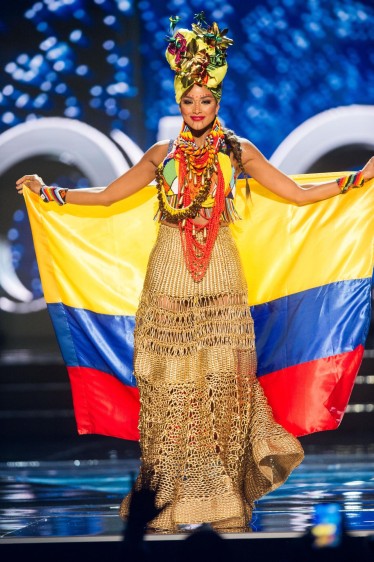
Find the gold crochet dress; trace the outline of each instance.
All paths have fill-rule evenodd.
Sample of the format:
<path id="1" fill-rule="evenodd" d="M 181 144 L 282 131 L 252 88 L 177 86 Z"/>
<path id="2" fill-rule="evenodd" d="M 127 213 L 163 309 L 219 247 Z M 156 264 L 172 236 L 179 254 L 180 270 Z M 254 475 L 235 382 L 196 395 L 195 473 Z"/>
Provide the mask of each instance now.
<path id="1" fill-rule="evenodd" d="M 242 529 L 250 522 L 254 501 L 281 485 L 304 457 L 300 442 L 274 421 L 271 410 L 256 377 L 256 356 L 253 323 L 247 301 L 247 288 L 238 253 L 229 226 L 221 226 L 212 253 L 206 274 L 200 282 L 195 282 L 186 268 L 179 229 L 161 224 L 156 243 L 151 254 L 141 299 L 136 317 L 134 370 L 140 392 L 141 406 L 140 422 L 141 468 L 135 487 L 141 487 L 141 475 L 150 478 L 151 485 L 156 491 L 156 505 L 164 510 L 148 525 L 155 530 L 176 532 L 179 525 L 209 522 L 216 529 Z M 130 493 L 121 503 L 120 514 L 126 520 L 130 498 Z"/>

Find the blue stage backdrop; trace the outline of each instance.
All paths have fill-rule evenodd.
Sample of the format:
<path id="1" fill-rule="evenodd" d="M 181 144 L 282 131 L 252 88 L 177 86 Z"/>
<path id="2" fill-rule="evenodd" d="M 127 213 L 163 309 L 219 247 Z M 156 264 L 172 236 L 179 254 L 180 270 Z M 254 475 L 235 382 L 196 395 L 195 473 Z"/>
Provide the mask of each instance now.
<path id="1" fill-rule="evenodd" d="M 0 264 L 0 328 L 7 338 L 33 335 L 35 319 L 39 321 L 40 335 L 51 333 L 23 201 L 15 194 L 14 181 L 21 174 L 38 172 L 48 182 L 72 188 L 105 184 L 137 160 L 150 144 L 179 125 L 179 111 L 174 99 L 173 75 L 165 60 L 166 37 L 169 33 L 169 15 L 180 15 L 180 27 L 191 25 L 195 14 L 203 10 L 208 21 L 216 20 L 221 28 L 226 27 L 235 44 L 228 51 L 229 72 L 225 81 L 220 114 L 223 121 L 239 135 L 251 139 L 270 160 L 287 137 L 314 117 L 336 108 L 364 108 L 373 111 L 374 87 L 374 7 L 372 1 L 332 0 L 266 0 L 246 2 L 238 0 L 170 0 L 166 3 L 143 0 L 16 0 L 0 12 L 1 47 L 0 52 Z M 319 155 L 302 169 L 284 170 L 291 173 L 359 168 L 374 147 L 365 137 L 340 147 L 339 138 L 351 125 L 335 130 L 336 148 L 330 146 L 328 159 Z M 98 164 L 103 156 L 105 165 Z"/>
<path id="2" fill-rule="evenodd" d="M 236 41 L 228 52 L 229 70 L 224 83 L 224 93 L 221 105 L 221 116 L 239 135 L 249 138 L 269 157 L 286 136 L 307 119 L 329 108 L 354 104 L 372 104 L 374 99 L 374 6 L 372 2 L 357 2 L 350 0 L 260 0 L 244 1 L 208 0 L 183 2 L 172 0 L 168 3 L 147 1 L 139 2 L 142 37 L 141 47 L 146 88 L 144 96 L 148 142 L 152 142 L 157 130 L 159 120 L 164 114 L 178 114 L 173 95 L 173 77 L 166 67 L 163 55 L 170 12 L 182 16 L 181 26 L 188 26 L 196 12 L 203 10 L 222 27 L 228 27 L 230 36 Z"/>

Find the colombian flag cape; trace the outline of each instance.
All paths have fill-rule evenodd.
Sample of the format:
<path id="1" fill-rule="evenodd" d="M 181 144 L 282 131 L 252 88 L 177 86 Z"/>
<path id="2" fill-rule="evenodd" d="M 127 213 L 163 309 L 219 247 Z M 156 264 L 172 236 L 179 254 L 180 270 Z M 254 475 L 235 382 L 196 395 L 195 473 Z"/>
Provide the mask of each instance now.
<path id="1" fill-rule="evenodd" d="M 246 201 L 244 181 L 237 182 L 236 206 L 243 219 L 231 227 L 240 252 L 248 284 L 248 302 L 254 319 L 258 360 L 258 378 L 273 409 L 276 420 L 296 436 L 337 428 L 342 420 L 362 358 L 369 328 L 373 266 L 374 208 L 374 181 L 369 182 L 362 188 L 324 201 L 301 207 L 288 203 L 251 180 L 251 200 Z M 45 299 L 71 383 L 77 428 L 80 434 L 101 434 L 132 440 L 138 440 L 139 397 L 132 366 L 134 317 L 143 283 L 148 257 L 156 238 L 157 225 L 153 220 L 156 199 L 154 186 L 148 186 L 133 196 L 110 207 L 46 204 L 28 189 L 24 190 Z M 331 181 L 350 172 L 292 176 L 299 184 Z"/>

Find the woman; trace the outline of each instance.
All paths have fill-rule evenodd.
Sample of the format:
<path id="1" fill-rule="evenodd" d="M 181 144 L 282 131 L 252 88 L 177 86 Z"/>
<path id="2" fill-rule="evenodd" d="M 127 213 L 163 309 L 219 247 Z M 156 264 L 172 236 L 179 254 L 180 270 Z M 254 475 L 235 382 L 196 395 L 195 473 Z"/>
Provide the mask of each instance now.
<path id="1" fill-rule="evenodd" d="M 250 176 L 274 193 L 298 205 L 320 201 L 358 187 L 374 176 L 374 157 L 358 172 L 335 181 L 303 188 L 270 164 L 253 144 L 222 128 L 218 118 L 223 79 L 227 70 L 226 51 L 232 41 L 223 35 L 216 24 L 205 27 L 200 16 L 198 25 L 180 30 L 170 38 L 166 57 L 175 74 L 175 90 L 183 121 L 181 132 L 173 143 L 168 140 L 154 144 L 136 165 L 102 191 L 93 193 L 46 186 L 37 175 L 25 175 L 16 182 L 20 193 L 25 185 L 48 202 L 55 201 L 60 204 L 109 205 L 136 192 L 156 179 L 159 204 L 157 219 L 161 224 L 156 242 L 151 254 L 136 319 L 134 369 L 141 400 L 140 428 L 142 459 L 135 490 L 149 485 L 156 493 L 156 506 L 159 513 L 149 524 L 149 528 L 173 532 L 182 526 L 208 522 L 218 530 L 234 530 L 246 528 L 250 520 L 254 501 L 282 484 L 303 459 L 303 451 L 299 441 L 276 422 L 256 377 L 256 356 L 253 323 L 247 301 L 247 288 L 238 253 L 228 225 L 239 218 L 234 205 L 235 181 L 239 174 Z M 121 516 L 127 518 L 131 494 L 122 501 Z"/>

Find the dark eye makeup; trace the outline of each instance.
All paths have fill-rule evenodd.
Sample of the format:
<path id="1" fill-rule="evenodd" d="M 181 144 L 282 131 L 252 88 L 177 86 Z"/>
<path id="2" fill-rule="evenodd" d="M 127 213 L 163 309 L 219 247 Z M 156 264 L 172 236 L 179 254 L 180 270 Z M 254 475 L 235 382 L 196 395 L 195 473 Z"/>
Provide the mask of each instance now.
<path id="1" fill-rule="evenodd" d="M 195 102 L 191 99 L 189 98 L 185 98 L 181 100 L 184 105 L 190 105 L 194 103 Z M 212 101 L 209 97 L 208 99 L 205 99 L 201 100 L 201 103 L 205 105 L 209 105 L 211 104 L 213 100 Z"/>

